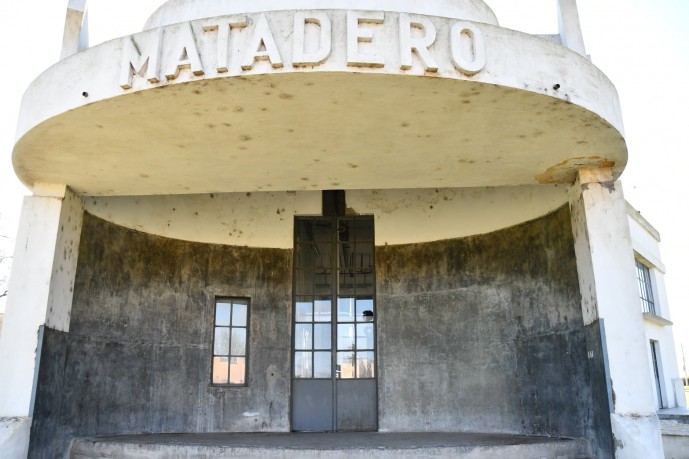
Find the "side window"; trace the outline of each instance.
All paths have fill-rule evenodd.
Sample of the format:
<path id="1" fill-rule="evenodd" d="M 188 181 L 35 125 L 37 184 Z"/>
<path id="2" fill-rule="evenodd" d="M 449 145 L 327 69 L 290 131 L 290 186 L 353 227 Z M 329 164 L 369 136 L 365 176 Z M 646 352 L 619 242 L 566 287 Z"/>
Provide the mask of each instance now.
<path id="1" fill-rule="evenodd" d="M 652 286 L 650 271 L 648 267 L 637 259 L 636 262 L 636 269 L 639 292 L 643 313 L 657 314 L 654 302 L 654 296 Z"/>
<path id="2" fill-rule="evenodd" d="M 214 332 L 212 370 L 212 385 L 246 385 L 247 366 L 248 362 L 247 357 L 249 302 L 248 298 L 217 298 L 215 304 Z"/>

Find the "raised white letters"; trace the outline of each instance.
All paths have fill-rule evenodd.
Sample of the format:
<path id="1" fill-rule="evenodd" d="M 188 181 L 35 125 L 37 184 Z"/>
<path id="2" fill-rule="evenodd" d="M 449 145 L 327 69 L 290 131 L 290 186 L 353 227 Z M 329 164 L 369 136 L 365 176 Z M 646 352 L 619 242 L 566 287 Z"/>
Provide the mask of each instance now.
<path id="1" fill-rule="evenodd" d="M 124 38 L 122 42 L 123 56 L 118 82 L 123 89 L 131 89 L 136 78 L 157 85 L 164 74 L 170 81 L 178 78 L 182 69 L 190 69 L 184 80 L 192 75 L 202 76 L 209 72 L 211 76 L 238 75 L 253 70 L 262 73 L 281 68 L 320 67 L 324 70 L 335 72 L 379 67 L 399 61 L 399 69 L 389 68 L 390 72 L 406 71 L 420 65 L 426 73 L 441 72 L 444 77 L 460 78 L 477 74 L 486 68 L 486 41 L 480 25 L 472 22 L 412 14 L 377 11 L 316 11 L 282 11 L 234 15 L 178 24 L 145 32 L 134 37 Z M 196 30 L 211 32 L 194 36 Z M 285 54 L 285 62 L 281 53 L 281 48 Z M 260 64 L 256 61 L 268 61 Z"/>
<path id="2" fill-rule="evenodd" d="M 331 21 L 325 12 L 297 12 L 294 17 L 293 42 L 293 50 L 292 63 L 294 67 L 316 65 L 325 61 L 331 52 L 332 44 L 332 32 Z M 320 31 L 316 49 L 307 51 L 307 27 L 308 23 L 317 26 Z"/>
<path id="3" fill-rule="evenodd" d="M 201 76 L 205 73 L 201 64 L 201 60 L 198 49 L 196 49 L 196 41 L 194 38 L 194 32 L 191 28 L 191 23 L 187 23 L 182 29 L 173 48 L 174 52 L 175 60 L 171 61 L 165 71 L 165 77 L 169 80 L 173 80 L 178 77 L 180 69 L 191 69 L 191 73 L 197 76 Z"/>
<path id="4" fill-rule="evenodd" d="M 202 27 L 206 32 L 217 31 L 216 58 L 216 70 L 220 73 L 224 73 L 229 71 L 228 54 L 232 30 L 247 27 L 247 21 L 246 16 L 233 16 L 221 25 L 215 24 Z"/>
<path id="5" fill-rule="evenodd" d="M 374 36 L 373 31 L 369 28 L 363 28 L 359 26 L 362 24 L 382 24 L 384 20 L 384 11 L 377 12 L 373 11 L 369 12 L 351 11 L 347 11 L 347 65 L 361 67 L 384 67 L 384 57 L 377 53 L 364 53 L 360 52 L 359 47 L 360 43 L 372 43 Z"/>
<path id="6" fill-rule="evenodd" d="M 417 17 L 411 19 L 409 14 L 405 13 L 399 13 L 400 43 L 401 58 L 400 65 L 401 69 L 408 70 L 412 68 L 412 52 L 415 51 L 426 71 L 433 72 L 438 72 L 438 65 L 428 49 L 435 42 L 436 36 L 436 29 L 432 22 L 427 18 Z M 412 28 L 420 29 L 423 33 L 422 37 L 412 37 Z"/>
<path id="7" fill-rule="evenodd" d="M 485 67 L 486 59 L 485 41 L 482 32 L 471 23 L 461 22 L 457 22 L 452 26 L 450 39 L 451 45 L 451 54 L 452 60 L 457 69 L 462 73 L 469 76 L 473 75 L 481 71 Z"/>
<path id="8" fill-rule="evenodd" d="M 123 40 L 123 58 L 121 67 L 120 86 L 124 89 L 131 89 L 134 75 L 138 75 L 146 79 L 151 83 L 158 83 L 160 80 L 159 74 L 160 70 L 160 57 L 162 42 L 163 29 L 158 29 L 153 34 L 153 40 L 149 42 L 149 46 L 142 52 L 137 44 L 132 37 L 125 37 Z"/>
<path id="9" fill-rule="evenodd" d="M 272 32 L 267 21 L 265 14 L 261 14 L 255 24 L 252 35 L 247 43 L 246 51 L 242 60 L 241 67 L 245 70 L 251 70 L 256 60 L 268 60 L 274 68 L 279 68 L 283 67 L 283 62 L 281 57 Z"/>

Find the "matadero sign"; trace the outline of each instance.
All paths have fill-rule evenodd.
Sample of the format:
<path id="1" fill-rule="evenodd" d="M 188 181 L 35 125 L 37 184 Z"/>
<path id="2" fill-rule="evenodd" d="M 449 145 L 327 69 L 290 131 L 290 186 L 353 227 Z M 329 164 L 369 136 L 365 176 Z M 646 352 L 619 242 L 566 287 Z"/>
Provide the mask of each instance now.
<path id="1" fill-rule="evenodd" d="M 269 65 L 263 68 L 262 73 L 279 69 L 350 70 L 396 68 L 402 71 L 410 71 L 416 67 L 425 73 L 438 74 L 455 73 L 454 77 L 475 75 L 484 69 L 486 61 L 486 49 L 484 35 L 476 23 L 445 18 L 378 11 L 329 10 L 325 11 L 282 11 L 220 17 L 183 23 L 147 31 L 137 35 L 124 38 L 120 85 L 125 90 L 131 89 L 139 78 L 155 85 L 178 78 L 181 70 L 187 69 L 197 77 L 212 74 L 219 76 L 248 74 L 264 62 Z"/>

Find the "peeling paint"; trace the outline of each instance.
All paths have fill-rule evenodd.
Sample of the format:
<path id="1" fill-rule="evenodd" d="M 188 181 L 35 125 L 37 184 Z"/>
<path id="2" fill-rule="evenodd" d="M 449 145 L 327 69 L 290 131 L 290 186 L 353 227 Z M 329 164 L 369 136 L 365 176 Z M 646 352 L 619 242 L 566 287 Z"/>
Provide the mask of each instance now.
<path id="1" fill-rule="evenodd" d="M 547 184 L 566 183 L 571 184 L 576 181 L 578 170 L 584 168 L 595 168 L 593 169 L 612 168 L 616 162 L 596 156 L 590 156 L 588 157 L 582 157 L 570 158 L 550 167 L 542 174 L 535 176 L 537 182 L 543 184 Z"/>

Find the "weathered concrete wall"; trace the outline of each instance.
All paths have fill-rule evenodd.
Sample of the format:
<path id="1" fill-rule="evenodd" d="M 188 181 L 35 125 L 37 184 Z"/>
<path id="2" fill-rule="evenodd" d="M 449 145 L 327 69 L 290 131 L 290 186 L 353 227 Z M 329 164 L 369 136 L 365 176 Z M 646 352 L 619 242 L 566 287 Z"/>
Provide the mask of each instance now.
<path id="1" fill-rule="evenodd" d="M 386 430 L 453 430 L 584 436 L 589 425 L 590 398 L 585 336 L 581 314 L 577 275 L 568 210 L 563 209 L 544 218 L 487 235 L 422 244 L 381 247 L 377 250 L 380 378 L 380 428 Z"/>
<path id="2" fill-rule="evenodd" d="M 291 250 L 262 249 L 187 242 L 141 233 L 86 215 L 84 223 L 69 334 L 46 328 L 32 433 L 31 457 L 52 458 L 63 453 L 72 437 L 114 433 L 234 431 L 289 431 L 291 295 Z M 537 220 L 486 235 L 419 244 L 377 247 L 379 334 L 379 425 L 383 431 L 475 431 L 592 437 L 595 427 L 586 354 L 587 338 L 582 319 L 569 213 L 565 208 Z M 222 389 L 209 386 L 214 295 L 251 296 L 249 383 L 245 388 Z"/>
<path id="3" fill-rule="evenodd" d="M 86 215 L 84 224 L 69 335 L 46 328 L 31 443 L 31 457 L 52 459 L 64 452 L 72 436 L 113 433 L 197 431 L 283 431 L 289 429 L 289 332 L 291 301 L 291 252 L 287 250 L 259 249 L 192 243 L 152 236 L 125 229 Z M 216 295 L 251 296 L 250 360 L 247 387 L 227 389 L 210 386 L 210 358 L 213 324 L 214 299 Z"/>
<path id="4" fill-rule="evenodd" d="M 663 413 L 659 414 L 664 452 L 665 459 L 689 459 L 689 416 L 678 414 L 674 415 L 670 414 Z"/>

